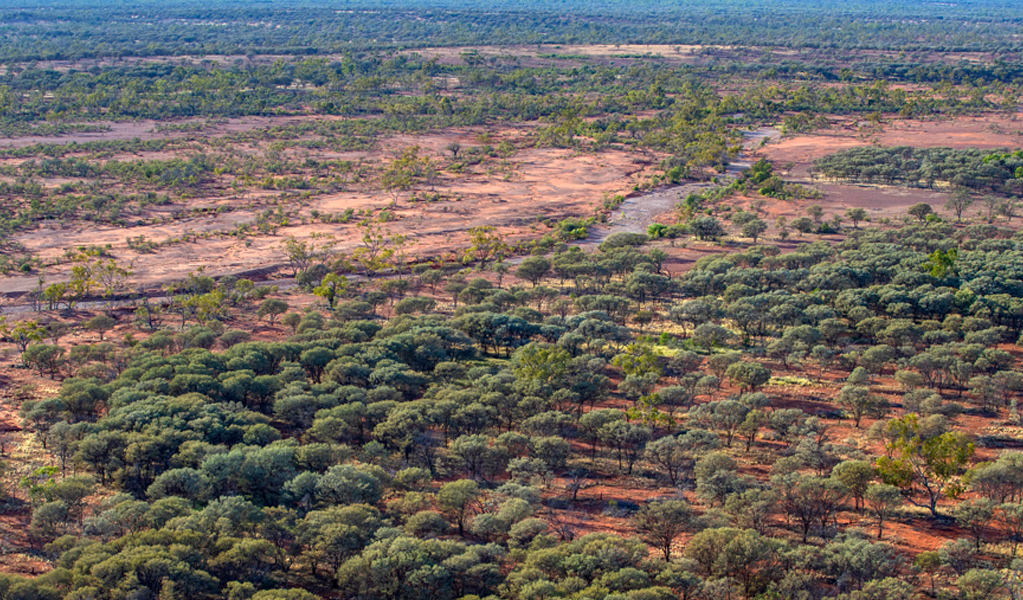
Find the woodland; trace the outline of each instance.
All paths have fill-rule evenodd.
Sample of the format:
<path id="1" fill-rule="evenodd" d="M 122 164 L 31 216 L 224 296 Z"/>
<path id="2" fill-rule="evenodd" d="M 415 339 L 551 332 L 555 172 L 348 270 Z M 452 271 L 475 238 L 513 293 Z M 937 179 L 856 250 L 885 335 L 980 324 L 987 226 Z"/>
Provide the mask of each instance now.
<path id="1" fill-rule="evenodd" d="M 59 2 L 40 0 L 0 11 L 0 600 L 720 600 L 972 600 L 1023 599 L 1023 274 L 1021 101 L 1023 66 L 1014 2 L 851 2 L 825 9 L 803 0 L 640 2 L 391 2 Z"/>

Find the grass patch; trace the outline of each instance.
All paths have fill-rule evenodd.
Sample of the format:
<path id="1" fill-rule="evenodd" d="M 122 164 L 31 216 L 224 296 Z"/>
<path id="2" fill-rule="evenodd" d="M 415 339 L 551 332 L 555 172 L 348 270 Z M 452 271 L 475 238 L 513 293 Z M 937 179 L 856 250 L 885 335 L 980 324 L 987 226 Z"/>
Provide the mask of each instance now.
<path id="1" fill-rule="evenodd" d="M 793 376 L 772 376 L 767 385 L 788 386 L 813 387 L 818 386 L 818 383 L 808 378 Z"/>

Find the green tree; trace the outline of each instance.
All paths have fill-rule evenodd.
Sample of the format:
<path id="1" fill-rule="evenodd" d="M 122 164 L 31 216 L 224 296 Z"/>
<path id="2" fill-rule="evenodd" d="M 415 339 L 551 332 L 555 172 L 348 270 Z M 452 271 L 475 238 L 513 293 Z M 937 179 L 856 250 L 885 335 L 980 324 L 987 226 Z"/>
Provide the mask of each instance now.
<path id="1" fill-rule="evenodd" d="M 273 326 L 278 316 L 287 312 L 289 307 L 286 301 L 273 298 L 267 298 L 260 306 L 256 314 L 258 318 L 267 317 L 270 326 Z"/>
<path id="2" fill-rule="evenodd" d="M 692 219 L 687 225 L 689 230 L 698 240 L 705 241 L 716 241 L 725 234 L 725 230 L 717 219 L 707 216 Z"/>
<path id="3" fill-rule="evenodd" d="M 319 286 L 313 289 L 313 293 L 326 301 L 330 310 L 333 310 L 338 297 L 345 297 L 349 286 L 349 280 L 344 276 L 340 276 L 334 273 L 329 273 L 323 277 Z"/>
<path id="4" fill-rule="evenodd" d="M 804 235 L 814 230 L 815 226 L 814 221 L 806 217 L 798 217 L 789 224 L 803 235 Z"/>
<path id="5" fill-rule="evenodd" d="M 543 257 L 532 256 L 524 259 L 516 271 L 516 276 L 530 282 L 535 287 L 550 272 L 551 266 L 551 261 Z"/>
<path id="6" fill-rule="evenodd" d="M 983 534 L 985 530 L 991 523 L 995 515 L 995 504 L 989 499 L 983 498 L 960 502 L 953 510 L 957 525 L 968 531 L 974 538 L 977 551 L 980 551 Z"/>
<path id="7" fill-rule="evenodd" d="M 684 481 L 686 473 L 691 473 L 695 448 L 690 444 L 688 439 L 678 436 L 671 435 L 660 438 L 649 443 L 646 448 L 646 458 L 660 468 L 672 486 L 678 486 Z"/>
<path id="8" fill-rule="evenodd" d="M 768 382 L 771 377 L 771 370 L 758 363 L 741 361 L 729 365 L 725 371 L 725 374 L 734 384 L 739 386 L 743 392 L 754 392 Z"/>
<path id="9" fill-rule="evenodd" d="M 998 570 L 974 568 L 967 571 L 956 580 L 956 585 L 959 589 L 961 600 L 988 600 L 999 596 L 998 591 L 1005 589 L 1005 578 Z"/>
<path id="10" fill-rule="evenodd" d="M 1023 538 L 1023 505 L 1013 502 L 999 504 L 996 508 L 996 522 L 1001 525 L 1005 536 L 1011 543 L 1013 556 L 1015 556 L 1020 542 Z"/>
<path id="11" fill-rule="evenodd" d="M 810 531 L 817 525 L 823 531 L 842 505 L 849 491 L 837 478 L 828 478 L 796 473 L 785 475 L 776 475 L 771 479 L 772 486 L 779 497 L 782 510 L 799 523 L 803 542 L 806 543 Z"/>
<path id="12" fill-rule="evenodd" d="M 758 218 L 755 218 L 742 225 L 742 232 L 743 236 L 751 238 L 753 243 L 756 244 L 760 235 L 767 231 L 768 227 L 767 223 Z"/>
<path id="13" fill-rule="evenodd" d="M 962 215 L 974 202 L 974 200 L 968 191 L 964 189 L 957 189 L 950 194 L 944 206 L 946 210 L 951 210 L 956 216 L 958 222 L 962 222 Z"/>
<path id="14" fill-rule="evenodd" d="M 907 211 L 909 215 L 917 217 L 921 223 L 926 220 L 928 216 L 934 212 L 930 204 L 924 203 L 917 203 L 910 207 Z"/>
<path id="15" fill-rule="evenodd" d="M 54 345 L 42 344 L 33 344 L 28 346 L 22 356 L 23 361 L 27 366 L 36 368 L 42 377 L 44 371 L 48 372 L 51 378 L 55 378 L 63 364 L 63 358 L 65 351 L 62 347 Z"/>
<path id="16" fill-rule="evenodd" d="M 469 246 L 466 250 L 466 258 L 477 262 L 480 269 L 484 270 L 490 261 L 499 259 L 507 250 L 507 246 L 502 237 L 493 226 L 479 226 L 469 229 L 470 241 Z"/>
<path id="17" fill-rule="evenodd" d="M 753 530 L 742 530 L 734 528 L 711 528 L 698 533 L 687 543 L 685 555 L 696 562 L 708 578 L 734 578 L 747 598 L 752 598 L 767 588 L 771 582 L 783 578 L 782 568 L 787 554 L 787 545 L 782 541 L 766 537 Z"/>
<path id="18" fill-rule="evenodd" d="M 937 501 L 943 496 L 953 498 L 959 495 L 964 489 L 962 476 L 974 453 L 976 447 L 966 434 L 959 432 L 947 432 L 932 434 L 923 427 L 918 415 L 912 413 L 890 421 L 884 426 L 886 455 L 877 459 L 878 473 L 884 482 L 904 489 L 910 502 L 927 507 L 933 516 L 938 516 Z M 911 496 L 915 486 L 919 486 L 927 496 L 927 503 L 917 504 Z"/>
<path id="19" fill-rule="evenodd" d="M 847 460 L 835 466 L 832 472 L 833 476 L 843 483 L 849 490 L 854 500 L 857 511 L 871 482 L 877 475 L 874 465 L 867 461 L 861 460 Z"/>
<path id="20" fill-rule="evenodd" d="M 661 551 L 666 562 L 671 562 L 673 546 L 680 535 L 692 527 L 693 511 L 686 502 L 679 500 L 668 500 L 648 503 L 640 509 L 633 518 L 633 522 L 637 530 L 645 541 Z"/>
<path id="21" fill-rule="evenodd" d="M 101 343 L 103 341 L 105 333 L 113 328 L 117 322 L 114 318 L 102 313 L 90 319 L 83 324 L 83 328 L 89 331 L 98 332 Z"/>
<path id="22" fill-rule="evenodd" d="M 23 355 L 28 346 L 34 342 L 42 342 L 46 333 L 46 328 L 33 320 L 21 320 L 11 325 L 6 316 L 0 316 L 0 336 L 6 341 L 13 343 L 18 346 Z"/>
<path id="23" fill-rule="evenodd" d="M 554 386 L 558 386 L 567 376 L 572 357 L 570 353 L 560 346 L 539 344 L 534 342 L 520 348 L 514 353 L 512 361 L 514 372 L 517 378 Z"/>
<path id="24" fill-rule="evenodd" d="M 841 389 L 837 402 L 841 406 L 845 409 L 848 414 L 852 416 L 856 428 L 860 427 L 862 417 L 870 412 L 878 404 L 878 399 L 874 395 L 870 394 L 869 388 L 863 386 L 847 385 Z"/>
<path id="25" fill-rule="evenodd" d="M 392 205 L 396 205 L 401 194 L 409 190 L 421 181 L 432 176 L 434 169 L 431 161 L 426 157 L 419 157 L 420 146 L 412 146 L 402 150 L 400 154 L 386 167 L 381 175 L 381 186 L 392 195 Z"/>
<path id="26" fill-rule="evenodd" d="M 617 420 L 605 424 L 600 428 L 599 435 L 602 442 L 616 451 L 619 469 L 623 468 L 623 460 L 627 462 L 627 472 L 631 475 L 634 464 L 645 448 L 646 444 L 652 438 L 652 432 L 650 428 L 642 425 Z"/>
<path id="27" fill-rule="evenodd" d="M 866 210 L 860 207 L 856 207 L 846 210 L 846 217 L 854 224 L 854 228 L 858 229 L 858 223 L 868 220 L 868 216 Z"/>
<path id="28" fill-rule="evenodd" d="M 320 383 L 321 378 L 327 366 L 335 357 L 335 353 L 328 348 L 320 347 L 313 347 L 302 352 L 299 358 L 299 363 L 306 371 L 314 383 Z"/>
<path id="29" fill-rule="evenodd" d="M 882 539 L 884 525 L 896 512 L 904 500 L 901 490 L 895 486 L 884 484 L 875 484 L 869 486 L 864 494 L 864 500 L 877 522 L 877 539 Z"/>
<path id="30" fill-rule="evenodd" d="M 459 535 L 464 535 L 464 527 L 468 518 L 472 514 L 481 495 L 481 491 L 478 484 L 474 480 L 463 479 L 444 484 L 440 489 L 437 497 L 439 506 L 454 519 L 458 529 Z"/>
<path id="31" fill-rule="evenodd" d="M 951 248 L 946 251 L 939 249 L 930 254 L 928 262 L 924 264 L 925 268 L 929 269 L 931 275 L 937 278 L 943 278 L 947 276 L 956 274 L 956 263 L 958 259 L 958 250 L 955 248 Z"/>

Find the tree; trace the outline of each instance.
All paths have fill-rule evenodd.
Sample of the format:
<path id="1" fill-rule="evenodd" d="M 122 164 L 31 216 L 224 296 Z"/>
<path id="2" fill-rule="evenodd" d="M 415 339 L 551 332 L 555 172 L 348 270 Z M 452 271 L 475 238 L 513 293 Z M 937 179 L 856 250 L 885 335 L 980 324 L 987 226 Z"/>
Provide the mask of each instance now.
<path id="1" fill-rule="evenodd" d="M 714 598 L 724 598 L 737 597 L 737 593 L 743 593 L 746 598 L 757 597 L 771 582 L 782 578 L 787 546 L 786 542 L 766 537 L 753 530 L 742 530 L 735 528 L 711 528 L 698 533 L 687 543 L 685 555 L 696 562 L 708 579 L 732 578 L 741 588 L 730 593 L 720 594 L 718 590 L 705 588 L 701 597 Z"/>
<path id="2" fill-rule="evenodd" d="M 697 239 L 703 241 L 715 241 L 725 234 L 725 230 L 717 219 L 709 216 L 705 216 L 694 219 L 688 223 L 688 228 Z"/>
<path id="3" fill-rule="evenodd" d="M 806 210 L 807 215 L 813 220 L 814 224 L 819 225 L 822 221 L 824 214 L 823 208 L 819 205 L 810 205 Z"/>
<path id="4" fill-rule="evenodd" d="M 464 534 L 464 526 L 468 517 L 472 512 L 481 494 L 481 491 L 476 481 L 465 479 L 445 483 L 440 489 L 437 498 L 440 507 L 455 519 L 460 536 Z"/>
<path id="5" fill-rule="evenodd" d="M 46 328 L 33 320 L 22 320 L 17 322 L 12 326 L 8 321 L 6 316 L 0 316 L 0 336 L 6 341 L 16 344 L 24 355 L 28 346 L 34 342 L 42 342 L 46 333 Z"/>
<path id="6" fill-rule="evenodd" d="M 282 319 L 282 324 L 290 328 L 294 334 L 296 332 L 303 319 L 301 314 L 297 312 L 291 312 L 284 315 Z"/>
<path id="7" fill-rule="evenodd" d="M 841 406 L 853 417 L 855 427 L 859 429 L 862 416 L 876 411 L 883 401 L 881 397 L 871 394 L 868 388 L 863 386 L 847 385 L 841 389 L 837 402 Z"/>
<path id="8" fill-rule="evenodd" d="M 71 294 L 69 283 L 60 282 L 47 286 L 43 293 L 43 298 L 46 300 L 48 309 L 58 309 L 61 303 L 65 303 L 70 311 L 76 299 Z"/>
<path id="9" fill-rule="evenodd" d="M 999 596 L 998 591 L 1005 588 L 1005 579 L 1001 572 L 990 569 L 975 568 L 968 571 L 955 580 L 960 592 L 959 598 L 963 600 L 988 600 Z"/>
<path id="10" fill-rule="evenodd" d="M 924 203 L 917 203 L 910 207 L 907 211 L 909 215 L 917 217 L 922 222 L 926 220 L 928 216 L 934 212 L 930 204 Z"/>
<path id="11" fill-rule="evenodd" d="M 1010 222 L 1018 215 L 1019 205 L 1017 200 L 1013 198 L 1006 198 L 997 208 L 998 213 L 1006 217 Z"/>
<path id="12" fill-rule="evenodd" d="M 667 477 L 672 486 L 678 486 L 683 480 L 683 474 L 691 469 L 692 457 L 689 445 L 677 436 L 665 436 L 648 444 L 646 448 L 646 458 L 659 467 Z"/>
<path id="13" fill-rule="evenodd" d="M 734 493 L 725 498 L 724 509 L 732 518 L 736 526 L 752 529 L 762 534 L 767 535 L 770 516 L 776 512 L 776 506 L 778 499 L 777 494 L 769 489 L 753 488 L 738 493 Z"/>
<path id="14" fill-rule="evenodd" d="M 771 481 L 773 489 L 778 493 L 783 511 L 798 521 L 801 528 L 802 539 L 805 544 L 812 528 L 817 524 L 823 530 L 838 511 L 849 491 L 837 478 L 826 478 L 796 473 L 785 475 L 775 475 Z"/>
<path id="15" fill-rule="evenodd" d="M 750 485 L 750 481 L 738 475 L 736 462 L 724 452 L 716 451 L 707 454 L 697 462 L 694 470 L 697 486 L 697 496 L 703 501 L 711 505 L 724 504 L 726 498 L 731 495 L 745 491 Z"/>
<path id="16" fill-rule="evenodd" d="M 872 542 L 859 536 L 845 535 L 825 545 L 821 553 L 822 562 L 821 569 L 822 573 L 835 579 L 840 589 L 861 588 L 866 592 L 868 584 L 873 588 L 873 594 L 853 595 L 857 599 L 871 598 L 889 600 L 908 600 L 915 596 L 915 588 L 893 578 L 902 574 L 900 557 L 895 548 L 888 544 Z M 843 594 L 839 598 L 849 598 Z"/>
<path id="17" fill-rule="evenodd" d="M 689 505 L 681 500 L 665 500 L 667 501 L 652 502 L 642 507 L 633 518 L 633 522 L 637 530 L 645 541 L 661 551 L 666 562 L 671 562 L 672 550 L 675 542 L 679 536 L 690 528 L 693 514 Z"/>
<path id="18" fill-rule="evenodd" d="M 981 201 L 987 209 L 987 220 L 989 223 L 993 221 L 995 214 L 1002 202 L 999 197 L 991 194 L 988 194 L 982 197 Z"/>
<path id="19" fill-rule="evenodd" d="M 539 344 L 534 342 L 526 345 L 516 351 L 512 359 L 515 376 L 521 379 L 535 381 L 542 384 L 557 385 L 562 382 L 568 373 L 571 358 L 571 354 L 561 346 Z"/>
<path id="20" fill-rule="evenodd" d="M 95 492 L 95 481 L 91 475 L 73 475 L 53 482 L 45 488 L 44 494 L 48 501 L 57 501 L 63 503 L 70 518 L 81 523 L 86 499 Z"/>
<path id="21" fill-rule="evenodd" d="M 388 477 L 383 470 L 374 465 L 350 464 L 342 464 L 333 466 L 325 472 L 316 485 L 316 496 L 322 502 L 332 505 L 374 504 L 380 500 L 383 494 L 384 481 Z"/>
<path id="22" fill-rule="evenodd" d="M 250 598 L 250 600 L 315 600 L 320 597 L 301 589 L 267 589 L 255 592 Z"/>
<path id="23" fill-rule="evenodd" d="M 316 265 L 329 262 L 332 258 L 336 242 L 333 237 L 317 235 L 309 240 L 300 240 L 292 236 L 288 237 L 279 244 L 285 254 L 292 269 L 293 276 L 297 276 L 302 272 L 310 269 Z"/>
<path id="24" fill-rule="evenodd" d="M 394 314 L 398 315 L 402 315 L 418 313 L 427 313 L 433 310 L 436 305 L 436 301 L 431 298 L 420 296 L 411 296 L 400 300 L 393 306 Z"/>
<path id="25" fill-rule="evenodd" d="M 909 494 L 907 498 L 915 504 L 921 505 L 912 500 L 912 493 L 918 484 L 927 495 L 927 506 L 934 517 L 938 515 L 937 502 L 943 495 L 954 499 L 964 488 L 961 477 L 975 450 L 975 444 L 963 432 L 946 432 L 934 434 L 923 427 L 918 415 L 911 413 L 903 417 L 891 420 L 884 426 L 886 455 L 877 459 L 878 472 L 884 482 L 901 488 Z"/>
<path id="26" fill-rule="evenodd" d="M 876 477 L 876 471 L 873 465 L 869 462 L 861 460 L 848 460 L 836 465 L 833 469 L 832 474 L 847 487 L 854 499 L 856 509 L 858 510 L 871 481 Z"/>
<path id="27" fill-rule="evenodd" d="M 583 438 L 589 440 L 592 445 L 591 455 L 594 459 L 600 444 L 604 438 L 604 426 L 612 422 L 624 420 L 625 416 L 624 411 L 613 409 L 596 409 L 585 413 L 580 416 L 578 422 L 583 434 Z"/>
<path id="28" fill-rule="evenodd" d="M 500 470 L 504 463 L 501 459 L 501 450 L 493 445 L 491 440 L 487 436 L 479 434 L 463 435 L 453 441 L 450 449 L 452 455 L 461 460 L 465 467 L 466 475 L 474 480 L 485 481 L 488 474 Z"/>
<path id="29" fill-rule="evenodd" d="M 633 466 L 636 460 L 642 453 L 647 443 L 653 435 L 650 428 L 642 425 L 620 421 L 613 421 L 603 425 L 599 432 L 600 439 L 606 445 L 615 449 L 620 470 L 623 465 L 623 459 L 627 462 L 628 472 L 631 476 Z"/>
<path id="30" fill-rule="evenodd" d="M 44 447 L 51 451 L 59 461 L 62 475 L 66 473 L 68 464 L 77 449 L 78 444 L 85 432 L 81 425 L 73 425 L 65 421 L 59 421 L 51 426 L 46 433 Z"/>
<path id="31" fill-rule="evenodd" d="M 197 321 L 200 325 L 205 327 L 210 321 L 223 319 L 227 308 L 226 297 L 223 291 L 219 289 L 216 289 L 204 294 L 191 296 L 185 301 L 190 307 Z"/>
<path id="32" fill-rule="evenodd" d="M 22 357 L 24 363 L 27 366 L 36 368 L 41 376 L 44 372 L 48 372 L 51 378 L 56 377 L 64 362 L 63 357 L 65 350 L 60 346 L 44 344 L 33 344 L 27 347 Z"/>
<path id="33" fill-rule="evenodd" d="M 396 243 L 406 244 L 407 239 L 402 235 L 390 235 L 383 226 L 369 219 L 360 222 L 357 226 L 362 234 L 360 244 L 353 253 L 353 260 L 360 264 L 368 273 L 373 273 L 382 269 L 393 266 L 391 261 L 396 251 Z"/>
<path id="34" fill-rule="evenodd" d="M 946 251 L 937 248 L 929 257 L 928 263 L 923 266 L 930 269 L 931 275 L 937 278 L 943 278 L 950 275 L 955 275 L 957 270 L 956 263 L 958 259 L 958 248 L 951 248 Z"/>
<path id="35" fill-rule="evenodd" d="M 66 410 L 70 421 L 93 420 L 109 396 L 107 390 L 99 385 L 97 380 L 91 379 L 72 378 L 65 381 L 60 391 L 59 398 Z"/>
<path id="36" fill-rule="evenodd" d="M 955 507 L 954 514 L 957 525 L 970 532 L 974 538 L 977 552 L 980 552 L 983 533 L 995 516 L 995 505 L 989 498 L 962 501 Z"/>
<path id="37" fill-rule="evenodd" d="M 273 326 L 278 316 L 285 313 L 289 307 L 285 301 L 273 298 L 267 298 L 260 306 L 257 312 L 257 318 L 267 317 L 270 325 Z"/>
<path id="38" fill-rule="evenodd" d="M 419 539 L 400 534 L 381 537 L 360 553 L 347 560 L 337 571 L 337 580 L 341 598 L 372 598 L 382 600 L 454 600 L 458 598 L 487 597 L 502 579 L 497 558 L 499 554 L 494 545 L 475 545 L 470 547 L 452 540 Z"/>
<path id="39" fill-rule="evenodd" d="M 795 219 L 791 222 L 791 226 L 801 233 L 802 236 L 814 230 L 815 226 L 814 221 L 806 217 L 800 217 Z"/>
<path id="40" fill-rule="evenodd" d="M 751 411 L 748 406 L 734 400 L 722 400 L 704 404 L 691 411 L 691 418 L 702 426 L 717 430 L 723 434 L 725 439 L 725 445 L 730 447 L 735 434 L 745 421 Z"/>
<path id="41" fill-rule="evenodd" d="M 737 429 L 737 432 L 746 442 L 745 452 L 750 452 L 761 427 L 767 424 L 769 417 L 765 412 L 759 409 L 753 409 L 748 412 L 744 420 Z"/>
<path id="42" fill-rule="evenodd" d="M 347 278 L 333 273 L 328 273 L 323 278 L 319 286 L 313 289 L 313 293 L 327 301 L 329 310 L 333 310 L 338 296 L 343 297 L 346 293 L 349 286 L 349 282 Z"/>
<path id="43" fill-rule="evenodd" d="M 904 499 L 901 490 L 895 486 L 884 484 L 869 485 L 864 494 L 864 501 L 876 519 L 878 528 L 877 539 L 882 539 L 884 523 L 893 516 Z"/>
<path id="44" fill-rule="evenodd" d="M 520 278 L 529 281 L 534 287 L 549 273 L 551 266 L 551 262 L 547 259 L 543 257 L 534 257 L 525 258 L 516 271 L 516 275 Z"/>
<path id="45" fill-rule="evenodd" d="M 114 318 L 102 313 L 85 322 L 82 326 L 87 330 L 97 332 L 102 343 L 105 333 L 113 328 L 117 322 Z"/>
<path id="46" fill-rule="evenodd" d="M 846 217 L 854 224 L 854 228 L 858 229 L 858 223 L 867 220 L 868 216 L 866 210 L 860 207 L 855 207 L 847 210 L 846 213 Z"/>
<path id="47" fill-rule="evenodd" d="M 61 501 L 48 501 L 33 510 L 30 528 L 31 534 L 51 540 L 68 532 L 68 528 L 74 520 L 65 503 Z"/>
<path id="48" fill-rule="evenodd" d="M 488 262 L 500 258 L 507 249 L 507 245 L 494 226 L 478 226 L 469 229 L 470 241 L 469 246 L 465 251 L 465 260 L 476 260 L 481 271 L 486 269 Z"/>
<path id="49" fill-rule="evenodd" d="M 1006 536 L 1011 543 L 1013 556 L 1015 556 L 1020 542 L 1023 538 L 1023 505 L 1013 502 L 999 504 L 996 508 L 996 520 L 1002 527 L 1005 532 Z"/>
<path id="50" fill-rule="evenodd" d="M 133 273 L 133 269 L 131 263 L 126 267 L 122 267 L 113 259 L 99 260 L 92 266 L 92 275 L 95 282 L 100 285 L 104 296 L 109 298 L 126 290 L 128 285 L 128 281 Z"/>
<path id="51" fill-rule="evenodd" d="M 730 365 L 726 369 L 725 374 L 734 384 L 739 386 L 743 392 L 754 392 L 767 383 L 771 377 L 771 370 L 758 363 L 741 361 Z"/>
<path id="52" fill-rule="evenodd" d="M 162 325 L 164 308 L 160 305 L 150 302 L 148 298 L 142 298 L 142 305 L 137 308 L 134 313 L 135 317 L 134 322 L 140 329 L 144 327 L 152 331 L 156 331 Z"/>
<path id="53" fill-rule="evenodd" d="M 409 190 L 426 175 L 426 170 L 430 167 L 428 158 L 419 158 L 420 146 L 413 146 L 404 149 L 385 169 L 381 175 L 381 186 L 392 195 L 392 205 L 397 205 L 400 194 Z"/>
<path id="54" fill-rule="evenodd" d="M 835 351 L 824 345 L 819 344 L 812 347 L 810 354 L 810 359 L 818 365 L 816 381 L 820 382 L 826 369 L 835 362 Z"/>
<path id="55" fill-rule="evenodd" d="M 746 237 L 752 238 L 753 244 L 756 244 L 760 235 L 767 231 L 768 227 L 767 223 L 760 219 L 757 218 L 745 223 L 742 227 L 742 234 Z"/>
<path id="56" fill-rule="evenodd" d="M 320 383 L 321 378 L 324 371 L 327 366 L 335 357 L 335 353 L 329 349 L 324 347 L 313 347 L 302 352 L 299 358 L 299 363 L 306 371 L 314 383 Z"/>
<path id="57" fill-rule="evenodd" d="M 950 194 L 944 206 L 945 210 L 951 210 L 956 216 L 958 222 L 962 222 L 962 215 L 974 202 L 974 200 L 968 191 L 964 189 L 957 189 Z"/>

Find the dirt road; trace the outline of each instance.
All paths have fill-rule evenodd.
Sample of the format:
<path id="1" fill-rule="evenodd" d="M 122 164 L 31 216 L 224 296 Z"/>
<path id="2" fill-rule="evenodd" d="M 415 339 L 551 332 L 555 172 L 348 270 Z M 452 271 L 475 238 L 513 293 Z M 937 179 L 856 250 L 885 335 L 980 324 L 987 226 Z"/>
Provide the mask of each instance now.
<path id="1" fill-rule="evenodd" d="M 580 243 L 584 246 L 595 246 L 611 235 L 617 233 L 645 233 L 650 225 L 656 222 L 658 216 L 673 210 L 675 206 L 691 193 L 698 193 L 713 188 L 715 184 L 707 182 L 692 182 L 661 188 L 651 192 L 627 198 L 613 214 L 607 225 L 595 227 L 589 238 Z M 749 153 L 765 141 L 781 138 L 781 132 L 774 128 L 763 127 L 756 130 L 743 132 L 743 145 L 745 149 L 736 160 L 728 165 L 721 180 L 733 180 L 753 164 Z"/>

